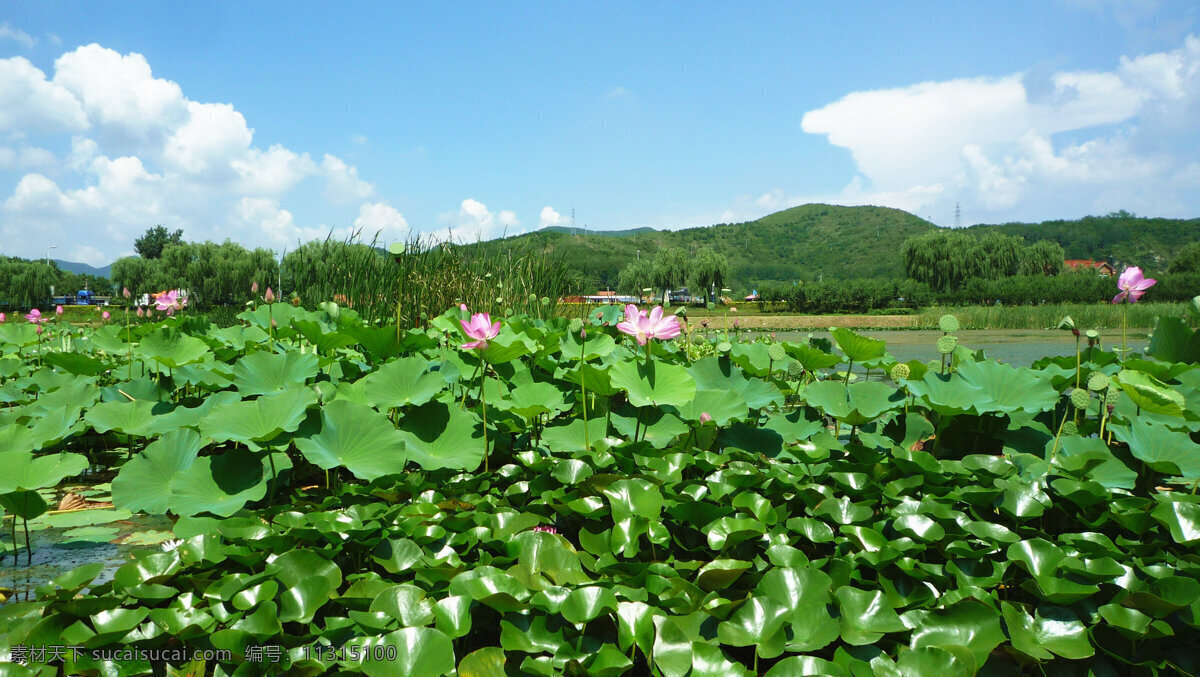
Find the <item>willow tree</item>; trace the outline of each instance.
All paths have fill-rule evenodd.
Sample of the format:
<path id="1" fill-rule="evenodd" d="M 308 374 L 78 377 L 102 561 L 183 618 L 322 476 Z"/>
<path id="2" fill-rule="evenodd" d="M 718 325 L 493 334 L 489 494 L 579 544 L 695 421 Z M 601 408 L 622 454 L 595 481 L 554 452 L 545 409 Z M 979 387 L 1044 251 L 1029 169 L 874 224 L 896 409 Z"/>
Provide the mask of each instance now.
<path id="1" fill-rule="evenodd" d="M 990 232 L 978 239 L 970 249 L 971 276 L 987 279 L 996 279 L 1013 276 L 1020 273 L 1022 253 L 1025 247 L 1023 238 L 994 232 Z"/>
<path id="2" fill-rule="evenodd" d="M 971 250 L 974 244 L 974 237 L 960 231 L 942 230 L 934 230 L 905 240 L 902 246 L 902 253 L 906 273 L 909 278 L 926 283 L 936 291 L 947 291 L 960 285 L 973 272 L 974 264 L 971 258 Z"/>
<path id="3" fill-rule="evenodd" d="M 686 281 L 691 268 L 691 261 L 685 251 L 675 248 L 659 249 L 654 259 L 653 266 L 653 278 L 655 286 L 663 291 L 664 296 L 672 290 L 682 286 Z"/>
<path id="4" fill-rule="evenodd" d="M 1065 255 L 1063 248 L 1057 242 L 1050 240 L 1038 240 L 1024 247 L 1021 257 L 1020 273 L 1026 275 L 1057 275 L 1062 271 Z"/>
<path id="5" fill-rule="evenodd" d="M 696 254 L 691 264 L 691 271 L 690 282 L 695 291 L 703 290 L 706 297 L 714 288 L 719 289 L 724 287 L 729 277 L 729 264 L 726 256 L 718 253 L 710 247 L 703 247 Z"/>
<path id="6" fill-rule="evenodd" d="M 619 273 L 617 279 L 617 289 L 626 293 L 640 296 L 643 289 L 653 286 L 655 282 L 653 262 L 649 258 L 631 261 Z"/>

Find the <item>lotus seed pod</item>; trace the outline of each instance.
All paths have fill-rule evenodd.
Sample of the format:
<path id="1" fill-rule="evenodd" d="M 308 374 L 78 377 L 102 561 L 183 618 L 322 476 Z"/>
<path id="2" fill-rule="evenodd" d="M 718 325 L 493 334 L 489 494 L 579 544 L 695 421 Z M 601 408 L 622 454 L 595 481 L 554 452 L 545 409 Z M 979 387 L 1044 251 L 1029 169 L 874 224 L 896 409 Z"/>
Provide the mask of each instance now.
<path id="1" fill-rule="evenodd" d="M 952 333 L 959 330 L 960 326 L 959 322 L 954 315 L 947 314 L 939 317 L 938 325 L 941 330 L 946 333 Z"/>
<path id="2" fill-rule="evenodd" d="M 727 352 L 731 350 L 732 346 L 731 342 L 725 341 L 721 341 L 717 346 L 717 350 L 720 352 Z"/>
<path id="3" fill-rule="evenodd" d="M 938 352 L 944 355 L 947 354 L 953 353 L 957 345 L 957 337 L 950 335 L 946 335 L 938 339 L 936 345 Z"/>
<path id="4" fill-rule="evenodd" d="M 543 296 L 540 300 L 541 305 L 546 306 L 550 305 L 550 301 L 549 297 Z"/>
<path id="5" fill-rule="evenodd" d="M 787 355 L 782 345 L 776 344 L 771 344 L 768 349 L 768 355 L 770 359 L 777 362 L 781 362 L 786 359 Z"/>
<path id="6" fill-rule="evenodd" d="M 1086 410 L 1091 399 L 1090 395 L 1086 389 L 1078 388 L 1071 393 L 1070 399 L 1072 403 L 1077 409 Z"/>
<path id="7" fill-rule="evenodd" d="M 926 367 L 928 371 L 937 372 L 942 369 L 943 366 L 941 362 L 935 360 L 931 360 L 926 363 Z"/>
<path id="8" fill-rule="evenodd" d="M 528 295 L 528 299 L 530 303 L 534 303 L 538 301 L 538 297 L 535 293 L 531 293 Z"/>
<path id="9" fill-rule="evenodd" d="M 1098 392 L 1103 390 L 1109 386 L 1110 380 L 1107 375 L 1101 372 L 1093 372 L 1088 379 L 1087 388 L 1092 391 Z"/>
<path id="10" fill-rule="evenodd" d="M 1110 387 L 1105 395 L 1105 404 L 1109 406 L 1116 406 L 1120 398 L 1120 392 L 1118 389 Z"/>
<path id="11" fill-rule="evenodd" d="M 1062 435 L 1074 435 L 1078 434 L 1078 430 L 1077 426 L 1074 421 L 1066 421 L 1062 427 Z"/>
<path id="12" fill-rule="evenodd" d="M 891 368 L 890 375 L 894 382 L 898 382 L 909 378 L 910 374 L 910 369 L 908 365 L 903 363 L 898 363 Z"/>
<path id="13" fill-rule="evenodd" d="M 569 331 L 574 334 L 579 332 L 583 327 L 583 323 L 581 319 L 577 318 L 573 318 L 569 324 Z"/>
<path id="14" fill-rule="evenodd" d="M 787 375 L 790 380 L 799 380 L 803 374 L 803 369 L 801 365 L 798 361 L 792 360 L 787 364 Z"/>
<path id="15" fill-rule="evenodd" d="M 1099 333 L 1095 330 L 1087 330 L 1085 333 L 1086 337 L 1090 339 L 1099 339 Z"/>

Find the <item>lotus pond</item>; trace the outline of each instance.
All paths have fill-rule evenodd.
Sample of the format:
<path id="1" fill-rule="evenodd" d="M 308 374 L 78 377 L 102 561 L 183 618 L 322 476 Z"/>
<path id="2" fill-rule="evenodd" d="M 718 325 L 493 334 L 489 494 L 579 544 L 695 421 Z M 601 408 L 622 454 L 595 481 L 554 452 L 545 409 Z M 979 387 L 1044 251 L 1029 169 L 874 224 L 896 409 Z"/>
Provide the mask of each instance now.
<path id="1" fill-rule="evenodd" d="M 94 329 L 0 324 L 0 504 L 6 510 L 3 566 L 19 570 L 62 545 L 39 540 L 39 525 L 105 544 L 135 536 L 50 507 L 74 485 L 140 521 L 141 547 L 58 574 L 0 609 L 0 668 L 4 675 L 280 674 L 457 675 L 840 675 L 1197 674 L 1200 656 L 1200 335 L 1178 318 L 1160 320 L 1144 352 L 1122 352 L 1117 344 L 1011 367 L 973 348 L 948 316 L 934 342 L 937 360 L 898 361 L 885 342 L 843 329 L 813 340 L 745 342 L 697 335 L 639 343 L 616 329 L 623 309 L 608 306 L 576 320 L 508 315 L 483 344 L 466 350 L 459 308 L 409 329 L 365 323 L 353 312 L 327 303 L 315 312 L 277 303 L 245 311 L 240 326 L 218 328 L 200 315 Z M 156 660 L 99 649 L 218 650 L 217 658 Z"/>

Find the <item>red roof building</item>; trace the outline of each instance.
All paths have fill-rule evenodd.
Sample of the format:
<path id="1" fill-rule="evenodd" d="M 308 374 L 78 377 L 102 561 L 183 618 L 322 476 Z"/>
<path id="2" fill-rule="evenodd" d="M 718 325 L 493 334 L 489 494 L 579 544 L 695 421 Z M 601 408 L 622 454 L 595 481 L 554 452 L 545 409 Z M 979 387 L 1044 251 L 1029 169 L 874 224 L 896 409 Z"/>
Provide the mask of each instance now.
<path id="1" fill-rule="evenodd" d="M 1088 259 L 1070 259 L 1064 261 L 1064 269 L 1068 270 L 1095 269 L 1100 276 L 1114 276 L 1116 272 L 1113 266 L 1103 261 L 1096 261 Z"/>

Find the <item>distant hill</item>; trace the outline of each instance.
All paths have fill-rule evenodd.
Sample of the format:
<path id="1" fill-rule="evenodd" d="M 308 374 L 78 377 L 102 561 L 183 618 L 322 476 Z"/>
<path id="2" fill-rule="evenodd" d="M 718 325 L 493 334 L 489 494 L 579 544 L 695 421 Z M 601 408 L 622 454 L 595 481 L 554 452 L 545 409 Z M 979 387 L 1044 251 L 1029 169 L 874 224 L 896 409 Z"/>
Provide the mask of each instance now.
<path id="1" fill-rule="evenodd" d="M 1039 223 L 1009 223 L 998 225 L 978 225 L 967 228 L 968 232 L 979 234 L 992 231 L 1021 236 L 1030 242 L 1040 239 L 1052 240 L 1064 248 L 1066 258 L 1104 260 L 1118 267 L 1125 265 L 1137 265 L 1152 273 L 1165 271 L 1176 251 L 1183 245 L 1200 240 L 1200 219 L 1171 219 L 1138 217 L 1123 210 L 1104 216 L 1089 216 L 1076 220 L 1058 220 Z"/>
<path id="2" fill-rule="evenodd" d="M 101 268 L 94 267 L 86 264 L 55 259 L 53 259 L 59 269 L 78 274 L 86 274 L 109 278 L 111 274 L 111 263 Z"/>
<path id="3" fill-rule="evenodd" d="M 583 234 L 612 237 L 626 237 L 634 235 L 657 232 L 655 229 L 648 227 L 643 227 L 624 230 L 611 231 L 582 229 L 577 227 L 574 228 L 566 226 L 549 226 L 536 232 L 546 233 L 550 232 L 570 235 Z"/>
<path id="4" fill-rule="evenodd" d="M 819 277 L 841 279 L 903 276 L 903 263 L 898 251 L 906 238 L 935 228 L 930 222 L 898 209 L 864 206 L 847 207 L 812 203 L 778 212 L 750 222 L 665 231 L 644 228 L 633 231 L 585 232 L 554 227 L 477 245 L 489 248 L 522 245 L 563 256 L 569 265 L 582 273 L 591 285 L 615 284 L 618 272 L 638 255 L 653 257 L 660 248 L 679 247 L 691 252 L 708 245 L 729 257 L 733 286 L 748 287 L 767 281 L 811 280 Z"/>

